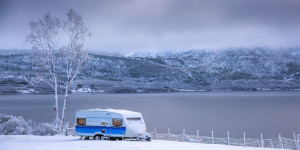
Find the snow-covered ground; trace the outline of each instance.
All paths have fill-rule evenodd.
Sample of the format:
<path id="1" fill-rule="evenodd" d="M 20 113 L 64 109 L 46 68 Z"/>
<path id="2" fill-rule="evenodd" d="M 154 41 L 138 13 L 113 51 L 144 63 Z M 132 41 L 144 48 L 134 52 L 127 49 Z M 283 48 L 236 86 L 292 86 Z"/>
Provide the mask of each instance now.
<path id="1" fill-rule="evenodd" d="M 22 135 L 0 135 L 0 150 L 61 150 L 94 150 L 98 149 L 105 150 L 269 150 L 271 149 L 261 148 L 244 147 L 210 144 L 205 144 L 184 142 L 164 141 L 158 140 L 154 140 L 150 142 L 142 141 L 113 141 L 91 140 L 80 140 L 79 137 L 67 136 L 44 136 Z"/>

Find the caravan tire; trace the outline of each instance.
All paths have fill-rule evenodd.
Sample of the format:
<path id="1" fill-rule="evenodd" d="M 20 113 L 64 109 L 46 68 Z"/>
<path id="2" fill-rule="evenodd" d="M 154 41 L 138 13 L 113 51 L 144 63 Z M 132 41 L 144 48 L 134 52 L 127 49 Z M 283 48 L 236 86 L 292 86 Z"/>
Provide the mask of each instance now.
<path id="1" fill-rule="evenodd" d="M 101 140 L 105 140 L 104 136 L 101 136 L 100 138 Z"/>
<path id="2" fill-rule="evenodd" d="M 110 137 L 109 140 L 117 141 L 122 140 L 122 138 L 114 137 Z"/>
<path id="3" fill-rule="evenodd" d="M 97 135 L 93 138 L 96 140 L 98 140 L 102 139 L 102 136 L 101 135 Z"/>

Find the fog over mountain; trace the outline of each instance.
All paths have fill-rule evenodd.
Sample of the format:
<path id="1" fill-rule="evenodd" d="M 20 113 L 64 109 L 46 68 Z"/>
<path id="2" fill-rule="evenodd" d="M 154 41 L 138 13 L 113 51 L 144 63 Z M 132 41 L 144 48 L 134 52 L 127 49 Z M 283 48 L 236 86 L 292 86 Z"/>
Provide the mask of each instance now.
<path id="1" fill-rule="evenodd" d="M 93 58 L 86 69 L 80 74 L 71 89 L 74 92 L 161 92 L 184 91 L 237 90 L 291 90 L 300 89 L 300 48 L 279 49 L 257 48 L 251 49 L 228 49 L 216 51 L 206 50 L 197 50 L 152 54 L 138 53 L 128 56 L 111 56 L 94 54 L 90 54 Z M 0 93 L 52 93 L 53 91 L 48 84 L 37 79 L 37 73 L 41 74 L 45 73 L 32 64 L 30 51 L 22 50 L 0 50 Z M 59 72 L 59 77 L 63 77 L 63 68 Z M 63 83 L 60 83 L 59 91 L 63 91 Z"/>
<path id="2" fill-rule="evenodd" d="M 112 1 L 104 0 L 25 0 L 0 0 L 0 49 L 7 49 L 1 50 L 0 57 L 0 93 L 47 93 L 52 92 L 47 84 L 38 80 L 36 74 L 42 72 L 32 64 L 30 51 L 31 47 L 29 43 L 24 42 L 29 32 L 29 22 L 38 20 L 48 11 L 57 18 L 65 19 L 68 9 L 73 8 L 84 18 L 84 22 L 92 34 L 91 38 L 86 40 L 85 47 L 94 58 L 79 76 L 82 80 L 77 80 L 72 89 L 86 89 L 98 92 L 138 92 L 196 90 L 276 90 L 299 89 L 299 73 L 300 5 L 299 0 L 159 0 L 116 0 Z M 62 82 L 59 90 L 62 90 Z M 60 74 L 64 73 L 62 68 Z M 15 51 L 11 49 L 20 49 Z"/>
<path id="3" fill-rule="evenodd" d="M 68 8 L 74 8 L 78 13 L 82 15 L 86 24 L 92 33 L 92 37 L 87 42 L 85 48 L 94 52 L 124 55 L 139 52 L 149 52 L 154 53 L 168 51 L 176 51 L 194 49 L 224 49 L 244 47 L 248 48 L 261 47 L 279 48 L 280 47 L 286 48 L 299 46 L 300 32 L 300 0 L 191 0 L 187 1 L 183 0 L 116 0 L 112 1 L 106 0 L 26 0 L 0 0 L 0 49 L 27 49 L 31 48 L 29 44 L 24 42 L 25 38 L 28 33 L 28 25 L 30 21 L 35 21 L 48 11 L 58 18 L 65 18 Z"/>

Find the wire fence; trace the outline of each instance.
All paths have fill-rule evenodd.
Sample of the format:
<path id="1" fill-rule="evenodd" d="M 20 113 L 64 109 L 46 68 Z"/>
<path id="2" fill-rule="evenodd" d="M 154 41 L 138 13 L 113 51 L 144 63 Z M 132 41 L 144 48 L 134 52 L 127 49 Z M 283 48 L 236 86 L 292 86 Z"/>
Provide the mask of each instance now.
<path id="1" fill-rule="evenodd" d="M 294 133 L 294 139 L 290 139 L 282 137 L 281 137 L 280 133 L 277 138 L 268 139 L 264 139 L 262 134 L 261 134 L 259 139 L 251 138 L 247 138 L 245 133 L 243 134 L 243 138 L 231 138 L 229 132 L 227 132 L 227 137 L 222 138 L 214 137 L 214 134 L 212 130 L 211 135 L 212 136 L 199 136 L 199 132 L 197 129 L 196 135 L 189 135 L 185 133 L 185 129 L 184 128 L 182 134 L 172 134 L 168 128 L 168 134 L 161 134 L 156 132 L 156 128 L 154 128 L 154 131 L 150 133 L 153 140 L 166 140 L 170 141 L 189 142 L 199 143 L 212 144 L 216 144 L 229 145 L 238 146 L 251 147 L 272 148 L 287 149 L 296 150 L 300 150 L 299 145 L 299 138 L 300 134 L 295 135 L 297 134 Z"/>
<path id="2" fill-rule="evenodd" d="M 201 136 L 199 135 L 199 131 L 197 129 L 196 135 L 189 135 L 185 133 L 185 129 L 184 128 L 182 134 L 173 134 L 171 133 L 169 128 L 168 127 L 168 132 L 165 134 L 161 134 L 156 132 L 156 128 L 154 128 L 154 132 L 150 132 L 150 134 L 153 140 L 165 140 L 169 141 L 188 142 L 198 143 L 213 144 L 231 145 L 236 146 L 252 147 L 271 148 L 288 149 L 293 150 L 300 150 L 300 134 L 292 134 L 294 135 L 294 139 L 290 139 L 282 137 L 281 137 L 280 133 L 277 138 L 268 139 L 264 139 L 262 134 L 261 134 L 259 139 L 252 138 L 248 138 L 246 137 L 246 133 L 244 131 L 243 138 L 231 138 L 229 132 L 227 132 L 227 137 L 222 138 L 214 137 L 214 133 L 215 132 L 211 131 L 211 136 Z M 75 135 L 75 132 L 74 128 L 68 128 L 67 133 L 67 135 Z"/>

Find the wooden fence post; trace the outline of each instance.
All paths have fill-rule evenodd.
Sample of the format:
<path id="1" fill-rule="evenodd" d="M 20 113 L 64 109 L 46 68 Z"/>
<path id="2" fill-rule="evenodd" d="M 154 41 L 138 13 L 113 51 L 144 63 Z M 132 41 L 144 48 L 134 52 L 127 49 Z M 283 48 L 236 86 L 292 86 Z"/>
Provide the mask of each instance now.
<path id="1" fill-rule="evenodd" d="M 277 148 L 282 148 L 283 150 L 283 145 L 280 133 L 278 139 L 279 137 L 279 142 L 278 140 L 279 144 L 279 147 Z"/>
<path id="2" fill-rule="evenodd" d="M 156 127 L 154 127 L 154 141 L 156 138 Z"/>
<path id="3" fill-rule="evenodd" d="M 270 139 L 270 144 L 271 148 L 275 148 L 274 145 L 273 141 L 271 140 Z"/>
<path id="4" fill-rule="evenodd" d="M 184 136 L 185 138 L 185 129 L 183 129 L 182 140 L 183 141 L 185 141 Z"/>
<path id="5" fill-rule="evenodd" d="M 199 131 L 197 129 L 197 142 L 199 142 Z"/>
<path id="6" fill-rule="evenodd" d="M 168 140 L 170 140 L 170 128 L 168 128 Z"/>
<path id="7" fill-rule="evenodd" d="M 261 134 L 261 147 L 263 148 L 264 147 L 264 143 L 262 133 Z"/>
<path id="8" fill-rule="evenodd" d="M 297 147 L 297 140 L 295 132 L 293 132 L 293 135 L 295 143 L 296 149 Z M 298 150 L 298 149 L 297 148 L 297 150 Z"/>
<path id="9" fill-rule="evenodd" d="M 243 146 L 246 146 L 246 140 L 245 131 L 243 135 L 244 135 L 243 138 L 244 136 L 243 140 L 244 138 L 243 142 Z"/>
<path id="10" fill-rule="evenodd" d="M 212 144 L 214 144 L 214 135 L 213 130 L 211 131 L 212 137 Z"/>
<path id="11" fill-rule="evenodd" d="M 297 150 L 300 150 L 299 142 L 299 138 L 300 134 L 297 134 Z"/>
<path id="12" fill-rule="evenodd" d="M 227 144 L 230 145 L 230 142 L 229 131 L 227 131 Z"/>

